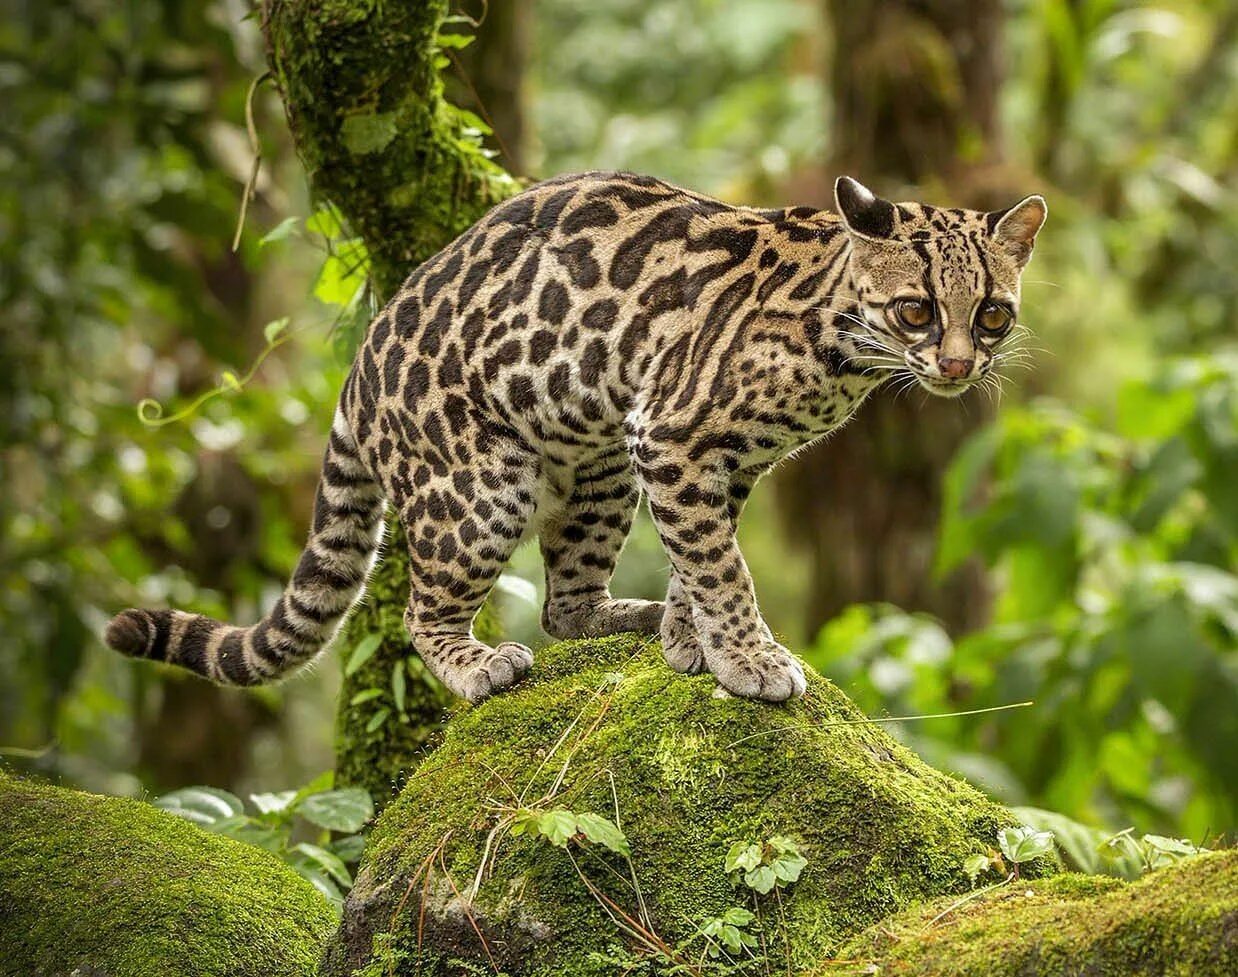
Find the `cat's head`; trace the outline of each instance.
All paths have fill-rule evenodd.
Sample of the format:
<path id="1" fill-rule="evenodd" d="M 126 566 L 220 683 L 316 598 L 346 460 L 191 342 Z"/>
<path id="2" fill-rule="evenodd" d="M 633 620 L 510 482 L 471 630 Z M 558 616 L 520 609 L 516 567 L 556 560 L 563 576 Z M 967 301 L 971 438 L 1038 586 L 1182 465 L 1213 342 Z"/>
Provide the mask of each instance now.
<path id="1" fill-rule="evenodd" d="M 1018 322 L 1021 273 L 1031 256 L 1035 238 L 1048 213 L 1044 199 L 1032 194 L 1006 210 L 990 212 L 935 208 L 917 203 L 894 203 L 881 199 L 850 177 L 840 177 L 835 186 L 836 203 L 851 240 L 850 273 L 866 328 L 855 327 L 857 345 L 874 368 L 911 373 L 928 391 L 941 396 L 955 396 L 983 380 L 1001 363 Z"/>

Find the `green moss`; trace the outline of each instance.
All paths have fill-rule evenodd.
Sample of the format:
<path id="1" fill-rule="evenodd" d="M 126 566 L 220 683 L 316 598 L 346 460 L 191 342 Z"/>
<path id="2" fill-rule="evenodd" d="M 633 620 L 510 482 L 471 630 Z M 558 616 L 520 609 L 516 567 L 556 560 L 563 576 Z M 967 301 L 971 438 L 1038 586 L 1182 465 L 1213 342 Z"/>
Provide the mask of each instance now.
<path id="1" fill-rule="evenodd" d="M 1039 977 L 1140 977 L 1226 977 L 1238 973 L 1238 851 L 1228 851 L 1185 861 L 1131 884 L 1112 879 L 1073 875 L 1005 886 L 950 911 L 955 900 L 941 899 L 884 922 L 860 935 L 839 951 L 839 960 L 819 969 L 820 977 L 879 973 L 933 977 L 1014 977 L 1033 973 Z"/>
<path id="2" fill-rule="evenodd" d="M 381 3 L 376 0 L 266 0 L 263 21 L 270 67 L 284 102 L 294 139 L 316 194 L 331 201 L 364 242 L 372 260 L 371 274 L 379 296 L 390 296 L 412 269 L 451 241 L 498 202 L 520 188 L 516 182 L 485 156 L 473 130 L 481 123 L 445 102 L 436 36 L 448 8 L 447 0 L 426 0 L 416 3 Z M 340 783 L 366 787 L 381 807 L 436 734 L 452 697 L 415 667 L 408 683 L 407 722 L 394 720 L 372 730 L 366 728 L 376 708 L 373 701 L 358 709 L 350 704 L 356 693 L 369 687 L 389 688 L 391 671 L 407 656 L 408 639 L 401 620 L 408 594 L 407 554 L 402 536 L 395 534 L 371 581 L 369 602 L 346 623 L 339 644 L 347 654 L 369 632 L 384 635 L 381 647 L 365 668 L 345 679 L 337 719 L 337 773 Z"/>
<path id="3" fill-rule="evenodd" d="M 867 925 L 925 898 L 968 889 L 961 865 L 967 855 L 991 845 L 998 829 L 1014 819 L 967 785 L 930 769 L 873 724 L 823 725 L 862 717 L 832 684 L 813 674 L 806 698 L 781 708 L 717 695 L 711 676 L 677 676 L 663 663 L 656 643 L 623 635 L 612 639 L 562 643 L 539 653 L 531 679 L 515 690 L 459 714 L 376 827 L 340 934 L 330 947 L 324 973 L 342 975 L 369 964 L 368 974 L 457 973 L 465 960 L 487 960 L 468 915 L 482 930 L 500 968 L 511 974 L 614 974 L 616 957 L 634 963 L 639 950 L 590 895 L 565 852 L 539 838 L 495 836 L 477 897 L 467 912 L 456 892 L 472 885 L 489 835 L 507 807 L 563 807 L 618 817 L 629 839 L 645 905 L 658 932 L 670 946 L 690 936 L 702 920 L 749 899 L 723 872 L 724 855 L 733 842 L 790 834 L 810 861 L 800 880 L 782 899 L 794 966 L 807 968 Z M 634 916 L 637 912 L 625 865 L 612 856 L 580 850 L 576 858 L 589 879 Z M 762 902 L 777 962 L 784 956 L 776 902 Z M 660 973 L 666 962 L 647 957 L 641 966 Z M 1056 869 L 1047 859 L 1032 874 Z"/>
<path id="4" fill-rule="evenodd" d="M 276 977 L 313 974 L 322 942 L 334 926 L 334 912 L 311 885 L 265 851 L 205 832 L 186 821 L 136 801 L 86 794 L 0 776 L 0 975 L 7 977 L 67 977 L 71 974 L 99 977 Z"/>

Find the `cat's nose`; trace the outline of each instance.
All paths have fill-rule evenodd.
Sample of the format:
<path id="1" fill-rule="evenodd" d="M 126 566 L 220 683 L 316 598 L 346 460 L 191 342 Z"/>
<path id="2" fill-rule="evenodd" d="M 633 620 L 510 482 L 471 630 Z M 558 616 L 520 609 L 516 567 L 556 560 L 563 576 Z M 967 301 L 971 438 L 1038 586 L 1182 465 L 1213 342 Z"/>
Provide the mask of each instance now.
<path id="1" fill-rule="evenodd" d="M 942 376 L 951 379 L 963 379 L 970 375 L 974 363 L 974 359 L 963 359 L 946 357 L 938 359 L 938 367 Z"/>

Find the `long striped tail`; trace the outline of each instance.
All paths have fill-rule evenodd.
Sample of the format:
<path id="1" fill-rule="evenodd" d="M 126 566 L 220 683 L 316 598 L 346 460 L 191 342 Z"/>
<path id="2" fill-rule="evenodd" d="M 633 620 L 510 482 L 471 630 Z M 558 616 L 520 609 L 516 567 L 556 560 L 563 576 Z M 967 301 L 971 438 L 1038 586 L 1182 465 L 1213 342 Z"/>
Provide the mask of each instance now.
<path id="1" fill-rule="evenodd" d="M 204 616 L 172 610 L 126 610 L 111 620 L 106 633 L 107 645 L 127 655 L 172 663 L 225 685 L 255 685 L 273 682 L 312 660 L 328 643 L 354 602 L 361 596 L 380 541 L 384 500 L 380 488 L 360 459 L 354 439 L 341 412 L 337 410 L 318 486 L 311 531 L 293 576 L 275 607 L 257 624 L 248 628 L 229 625 Z"/>

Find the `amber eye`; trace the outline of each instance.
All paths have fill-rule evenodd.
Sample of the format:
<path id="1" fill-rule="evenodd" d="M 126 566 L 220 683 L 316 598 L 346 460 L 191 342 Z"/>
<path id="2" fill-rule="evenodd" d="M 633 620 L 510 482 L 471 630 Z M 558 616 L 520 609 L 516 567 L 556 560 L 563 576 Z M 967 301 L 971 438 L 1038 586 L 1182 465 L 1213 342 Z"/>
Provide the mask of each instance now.
<path id="1" fill-rule="evenodd" d="M 899 324 L 907 329 L 918 331 L 926 329 L 932 322 L 934 317 L 932 304 L 922 299 L 899 299 L 893 305 L 893 313 Z"/>
<path id="2" fill-rule="evenodd" d="M 1012 322 L 1013 315 L 1009 307 L 993 302 L 986 302 L 977 310 L 976 321 L 981 330 L 990 334 L 998 334 L 1004 332 Z"/>

